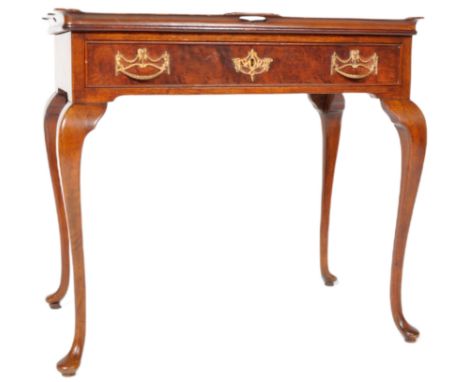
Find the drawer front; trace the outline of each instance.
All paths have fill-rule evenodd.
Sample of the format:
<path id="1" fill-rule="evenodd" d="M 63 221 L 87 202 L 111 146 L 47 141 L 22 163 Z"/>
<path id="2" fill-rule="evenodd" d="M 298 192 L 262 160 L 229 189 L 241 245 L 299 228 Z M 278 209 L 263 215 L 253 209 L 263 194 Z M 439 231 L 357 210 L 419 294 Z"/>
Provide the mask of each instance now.
<path id="1" fill-rule="evenodd" d="M 400 81 L 400 63 L 401 49 L 399 44 L 292 44 L 201 43 L 119 42 L 86 42 L 86 87 L 140 87 L 183 86 L 199 87 L 214 86 L 275 86 L 340 84 L 353 85 L 398 85 Z"/>

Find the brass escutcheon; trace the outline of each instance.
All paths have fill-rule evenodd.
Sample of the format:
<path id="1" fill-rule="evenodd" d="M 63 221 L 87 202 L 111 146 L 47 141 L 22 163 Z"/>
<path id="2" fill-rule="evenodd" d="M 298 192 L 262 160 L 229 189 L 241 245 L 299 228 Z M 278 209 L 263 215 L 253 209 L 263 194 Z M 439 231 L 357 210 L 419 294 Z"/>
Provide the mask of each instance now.
<path id="1" fill-rule="evenodd" d="M 271 58 L 260 58 L 254 49 L 251 49 L 245 58 L 234 58 L 232 59 L 236 72 L 240 72 L 246 74 L 250 76 L 252 83 L 255 79 L 255 75 L 257 75 L 269 71 L 270 65 L 274 60 Z"/>

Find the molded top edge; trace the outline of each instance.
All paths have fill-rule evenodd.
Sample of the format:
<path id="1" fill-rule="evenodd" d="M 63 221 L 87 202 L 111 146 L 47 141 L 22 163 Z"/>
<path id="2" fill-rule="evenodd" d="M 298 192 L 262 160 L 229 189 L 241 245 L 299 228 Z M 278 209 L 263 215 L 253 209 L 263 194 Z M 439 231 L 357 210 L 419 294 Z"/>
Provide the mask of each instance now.
<path id="1" fill-rule="evenodd" d="M 402 36 L 416 34 L 416 22 L 421 17 L 415 17 L 404 19 L 356 19 L 322 18 L 284 17 L 275 14 L 255 13 L 230 13 L 222 15 L 149 14 L 88 13 L 73 9 L 56 9 L 53 13 L 49 13 L 45 18 L 51 22 L 49 32 L 53 34 L 68 32 L 159 32 L 186 33 L 242 33 L 265 34 L 293 34 L 346 35 L 381 35 L 385 36 L 394 35 Z"/>

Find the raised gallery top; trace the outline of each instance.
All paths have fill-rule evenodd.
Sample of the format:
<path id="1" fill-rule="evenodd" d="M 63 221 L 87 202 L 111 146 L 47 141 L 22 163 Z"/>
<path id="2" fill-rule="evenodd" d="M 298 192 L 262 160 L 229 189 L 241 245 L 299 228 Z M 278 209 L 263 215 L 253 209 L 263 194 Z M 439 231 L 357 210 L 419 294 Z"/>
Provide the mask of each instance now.
<path id="1" fill-rule="evenodd" d="M 384 35 L 397 36 L 412 35 L 416 33 L 416 28 L 417 17 L 404 19 L 358 19 L 283 17 L 275 14 L 255 14 L 233 13 L 221 15 L 142 14 L 88 13 L 73 9 L 56 9 L 53 13 L 49 13 L 46 18 L 51 20 L 50 33 L 55 34 L 67 32 L 135 32 L 212 33 L 296 34 L 339 35 Z"/>

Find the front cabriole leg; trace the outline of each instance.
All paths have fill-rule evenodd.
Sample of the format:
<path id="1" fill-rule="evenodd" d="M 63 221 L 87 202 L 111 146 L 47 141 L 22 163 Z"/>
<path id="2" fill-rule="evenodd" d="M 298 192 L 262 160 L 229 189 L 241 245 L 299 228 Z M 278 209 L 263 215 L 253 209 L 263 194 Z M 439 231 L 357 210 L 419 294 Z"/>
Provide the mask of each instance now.
<path id="1" fill-rule="evenodd" d="M 396 126 L 400 138 L 402 155 L 402 163 L 400 193 L 394 244 L 391 277 L 391 306 L 393 318 L 397 327 L 407 342 L 415 342 L 419 335 L 418 330 L 410 325 L 405 319 L 402 308 L 401 295 L 402 278 L 405 249 L 412 215 L 424 161 L 426 146 L 426 125 L 424 117 L 417 105 L 408 99 L 391 99 L 381 98 L 382 107 Z"/>
<path id="2" fill-rule="evenodd" d="M 69 352 L 57 365 L 58 370 L 65 376 L 74 375 L 80 364 L 85 338 L 86 312 L 85 289 L 85 279 L 82 232 L 80 191 L 80 166 L 83 143 L 86 136 L 95 126 L 106 110 L 106 104 L 78 104 L 70 103 L 61 117 L 58 128 L 58 154 L 62 187 L 71 248 L 74 280 L 75 308 L 75 332 L 73 342 Z"/>

